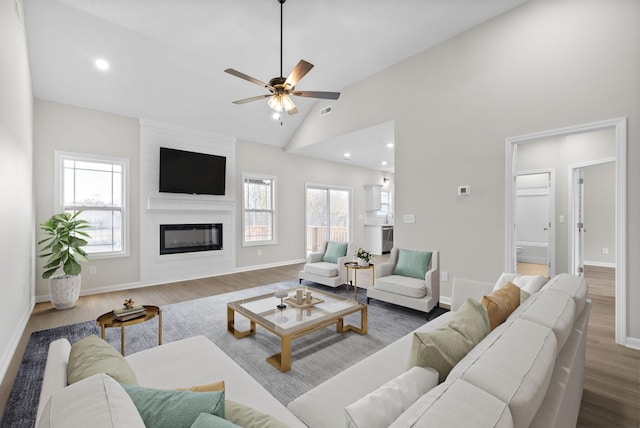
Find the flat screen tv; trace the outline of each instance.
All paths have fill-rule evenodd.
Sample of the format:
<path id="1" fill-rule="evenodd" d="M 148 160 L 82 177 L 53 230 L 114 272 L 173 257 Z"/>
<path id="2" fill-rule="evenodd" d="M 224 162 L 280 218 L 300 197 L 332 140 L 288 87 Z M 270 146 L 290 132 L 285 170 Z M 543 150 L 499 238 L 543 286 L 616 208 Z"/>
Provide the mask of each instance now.
<path id="1" fill-rule="evenodd" d="M 160 172 L 159 187 L 159 192 L 194 194 L 225 195 L 226 157 L 222 156 L 191 152 L 161 147 L 159 168 Z"/>

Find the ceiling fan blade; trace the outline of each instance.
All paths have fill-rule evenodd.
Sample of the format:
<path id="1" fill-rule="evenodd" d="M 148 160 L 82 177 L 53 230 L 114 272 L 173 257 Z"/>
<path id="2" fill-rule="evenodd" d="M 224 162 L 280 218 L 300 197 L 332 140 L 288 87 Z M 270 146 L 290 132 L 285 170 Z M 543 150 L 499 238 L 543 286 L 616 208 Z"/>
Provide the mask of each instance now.
<path id="1" fill-rule="evenodd" d="M 304 60 L 300 60 L 298 64 L 294 68 L 286 79 L 285 84 L 286 87 L 293 88 L 297 83 L 299 81 L 314 67 L 314 65 Z"/>
<path id="2" fill-rule="evenodd" d="M 266 83 L 238 71 L 229 68 L 229 69 L 224 70 L 225 72 L 245 80 L 263 87 L 270 88 L 270 86 Z"/>
<path id="3" fill-rule="evenodd" d="M 296 91 L 291 93 L 291 95 L 306 97 L 326 99 L 331 99 L 335 100 L 339 98 L 340 94 L 339 92 L 333 92 L 313 91 Z"/>
<path id="4" fill-rule="evenodd" d="M 271 94 L 266 94 L 264 95 L 263 95 L 247 98 L 239 100 L 233 101 L 234 104 L 244 104 L 249 102 L 261 100 L 272 96 Z"/>

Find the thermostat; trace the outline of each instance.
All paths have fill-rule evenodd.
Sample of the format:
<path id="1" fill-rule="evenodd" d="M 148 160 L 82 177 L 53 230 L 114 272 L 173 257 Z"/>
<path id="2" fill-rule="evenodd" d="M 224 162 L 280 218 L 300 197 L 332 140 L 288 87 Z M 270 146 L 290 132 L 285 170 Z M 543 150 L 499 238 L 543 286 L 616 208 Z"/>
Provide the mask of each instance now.
<path id="1" fill-rule="evenodd" d="M 465 185 L 463 186 L 459 186 L 458 189 L 458 195 L 461 196 L 466 196 L 470 194 L 471 190 L 471 186 L 469 185 Z"/>

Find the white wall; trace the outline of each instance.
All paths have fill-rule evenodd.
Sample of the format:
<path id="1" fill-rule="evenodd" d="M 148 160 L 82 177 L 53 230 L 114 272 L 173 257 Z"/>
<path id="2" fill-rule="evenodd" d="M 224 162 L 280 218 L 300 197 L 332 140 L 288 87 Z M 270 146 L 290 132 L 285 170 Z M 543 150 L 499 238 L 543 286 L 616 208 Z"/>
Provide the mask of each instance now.
<path id="1" fill-rule="evenodd" d="M 304 209 L 305 205 L 305 183 L 320 184 L 351 188 L 353 203 L 353 242 L 358 246 L 364 246 L 365 200 L 363 186 L 367 184 L 382 183 L 382 178 L 390 175 L 381 172 L 334 163 L 286 153 L 282 149 L 266 145 L 240 141 L 237 146 L 237 165 L 238 225 L 241 225 L 242 172 L 277 175 L 278 245 L 271 245 L 242 247 L 242 227 L 237 227 L 237 264 L 239 268 L 256 265 L 275 265 L 290 261 L 302 261 L 305 257 Z M 257 255 L 257 249 L 261 249 L 261 256 Z"/>
<path id="2" fill-rule="evenodd" d="M 607 266 L 614 266 L 616 261 L 615 234 L 615 162 L 584 167 L 584 176 L 585 190 L 584 199 L 585 227 L 587 231 L 585 235 L 584 260 L 586 265 Z M 602 253 L 605 247 L 609 253 Z"/>
<path id="3" fill-rule="evenodd" d="M 8 366 L 20 339 L 33 307 L 34 285 L 34 260 L 35 236 L 34 232 L 33 173 L 32 159 L 33 149 L 32 125 L 33 121 L 33 98 L 24 28 L 16 12 L 15 2 L 11 0 L 0 0 L 0 202 L 0 242 L 0 270 L 3 276 L 0 294 L 3 307 L 0 313 L 0 379 L 4 378 Z M 21 15 L 21 2 L 18 6 Z"/>
<path id="4" fill-rule="evenodd" d="M 34 113 L 34 159 L 37 224 L 41 224 L 52 215 L 57 208 L 54 207 L 54 150 L 128 158 L 130 162 L 130 217 L 131 227 L 129 256 L 109 259 L 95 259 L 83 265 L 81 295 L 111 290 L 114 285 L 138 284 L 139 278 L 139 199 L 139 124 L 137 119 L 36 99 Z M 48 301 L 48 281 L 41 278 L 43 260 L 38 258 L 38 267 L 36 273 L 36 295 L 38 301 Z M 88 274 L 92 265 L 97 270 L 95 275 Z"/>
<path id="5" fill-rule="evenodd" d="M 525 4 L 401 63 L 342 90 L 340 99 L 333 102 L 334 112 L 323 118 L 308 116 L 290 143 L 291 148 L 311 144 L 389 120 L 395 120 L 395 204 L 396 208 L 395 239 L 398 246 L 438 248 L 441 252 L 441 269 L 450 275 L 492 281 L 504 270 L 504 233 L 505 205 L 504 190 L 505 138 L 625 116 L 629 122 L 629 142 L 640 141 L 640 78 L 640 2 L 633 0 L 531 0 Z M 640 264 L 627 262 L 628 308 L 637 308 L 640 304 Z M 640 218 L 640 195 L 631 184 L 640 182 L 640 168 L 629 167 L 627 179 L 629 184 L 627 211 L 629 219 Z M 640 258 L 640 223 L 629 220 L 628 261 Z M 629 335 L 640 339 L 640 312 L 629 309 Z M 628 144 L 628 165 L 640 165 L 640 144 Z M 473 185 L 469 197 L 457 197 L 456 187 L 463 184 Z M 402 214 L 416 214 L 416 224 L 402 224 Z M 441 289 L 443 296 L 451 296 L 450 283 L 442 282 Z M 380 88 L 394 88 L 384 93 L 384 102 L 380 97 Z"/>

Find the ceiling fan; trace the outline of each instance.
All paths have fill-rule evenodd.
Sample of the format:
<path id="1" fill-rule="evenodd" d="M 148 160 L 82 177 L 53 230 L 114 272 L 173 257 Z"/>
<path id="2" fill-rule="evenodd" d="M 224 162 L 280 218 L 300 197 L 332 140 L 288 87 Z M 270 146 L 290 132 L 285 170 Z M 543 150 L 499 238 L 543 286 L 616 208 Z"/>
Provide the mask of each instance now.
<path id="1" fill-rule="evenodd" d="M 325 99 L 339 99 L 340 92 L 307 91 L 299 91 L 295 90 L 295 86 L 315 65 L 301 59 L 291 72 L 287 78 L 283 77 L 282 69 L 283 57 L 282 49 L 283 43 L 283 5 L 286 0 L 276 0 L 280 3 L 281 9 L 280 24 L 280 76 L 272 78 L 268 84 L 231 68 L 224 70 L 225 72 L 268 89 L 270 93 L 266 94 L 239 100 L 232 102 L 235 104 L 242 104 L 267 98 L 269 107 L 278 112 L 286 111 L 289 115 L 297 113 L 298 111 L 290 96 L 296 96 Z"/>

